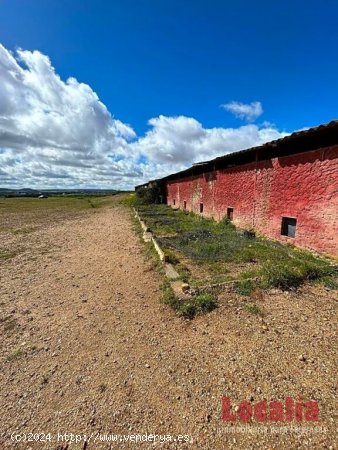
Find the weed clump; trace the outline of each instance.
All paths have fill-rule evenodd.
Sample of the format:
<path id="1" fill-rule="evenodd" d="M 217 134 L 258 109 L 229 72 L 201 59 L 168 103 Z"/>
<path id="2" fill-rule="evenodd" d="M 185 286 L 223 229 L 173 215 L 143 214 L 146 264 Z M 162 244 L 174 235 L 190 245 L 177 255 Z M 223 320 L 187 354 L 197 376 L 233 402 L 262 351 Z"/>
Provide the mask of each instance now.
<path id="1" fill-rule="evenodd" d="M 332 290 L 338 290 L 338 280 L 336 277 L 335 279 L 333 275 L 331 276 L 324 276 L 321 280 L 325 287 Z"/>
<path id="2" fill-rule="evenodd" d="M 192 297 L 188 299 L 181 299 L 177 297 L 171 287 L 169 282 L 165 282 L 162 288 L 162 297 L 161 302 L 171 307 L 175 311 L 178 316 L 183 318 L 189 320 L 193 319 L 196 315 L 210 312 L 218 306 L 216 298 L 210 294 L 202 294 Z"/>
<path id="3" fill-rule="evenodd" d="M 218 306 L 216 298 L 210 294 L 201 294 L 195 297 L 194 298 L 194 302 L 197 308 L 197 312 L 201 312 L 203 313 L 210 312 L 216 308 Z"/>
<path id="4" fill-rule="evenodd" d="M 252 280 L 242 280 L 235 283 L 235 292 L 236 292 L 241 295 L 245 296 L 249 296 L 252 292 L 254 289 L 254 284 Z"/>
<path id="5" fill-rule="evenodd" d="M 245 309 L 250 313 L 254 315 L 258 315 L 263 316 L 263 312 L 262 311 L 256 304 L 252 303 L 248 303 L 244 305 Z"/>
<path id="6" fill-rule="evenodd" d="M 25 352 L 23 350 L 19 349 L 17 350 L 11 354 L 7 356 L 6 360 L 9 362 L 16 360 L 24 356 L 25 354 Z"/>
<path id="7" fill-rule="evenodd" d="M 176 297 L 174 292 L 171 286 L 170 285 L 169 281 L 165 281 L 162 286 L 162 292 L 161 303 L 170 306 L 173 310 L 177 312 L 179 310 L 180 306 L 180 300 Z"/>
<path id="8" fill-rule="evenodd" d="M 177 257 L 174 252 L 169 249 L 165 249 L 164 251 L 165 259 L 166 262 L 174 265 L 178 263 L 179 263 L 179 259 Z"/>
<path id="9" fill-rule="evenodd" d="M 203 294 L 196 296 L 192 297 L 188 300 L 183 300 L 180 305 L 177 311 L 178 315 L 184 318 L 189 320 L 193 319 L 197 315 L 207 313 L 212 311 L 218 306 L 216 298 L 210 294 Z"/>

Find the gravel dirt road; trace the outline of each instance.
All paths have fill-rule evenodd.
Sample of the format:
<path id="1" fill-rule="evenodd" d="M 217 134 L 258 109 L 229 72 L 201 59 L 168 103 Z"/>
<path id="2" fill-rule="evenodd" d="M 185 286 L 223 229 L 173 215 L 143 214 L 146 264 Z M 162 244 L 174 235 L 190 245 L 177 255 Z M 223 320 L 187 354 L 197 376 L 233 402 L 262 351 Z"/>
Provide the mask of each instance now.
<path id="1" fill-rule="evenodd" d="M 222 298 L 220 307 L 210 314 L 185 322 L 160 303 L 162 276 L 147 258 L 137 235 L 130 210 L 115 201 L 111 206 L 79 212 L 67 220 L 59 220 L 51 215 L 43 219 L 45 224 L 26 234 L 1 233 L 2 242 L 27 249 L 13 258 L 0 263 L 1 330 L 0 413 L 1 426 L 0 449 L 134 449 L 138 448 L 189 449 L 334 449 L 336 445 L 335 427 L 336 367 L 336 292 L 312 285 L 293 293 L 266 293 L 255 301 L 265 313 L 263 317 L 254 315 L 243 308 L 243 297 L 230 293 Z M 234 408 L 245 399 L 253 404 L 262 400 L 283 400 L 287 397 L 317 401 L 320 409 L 320 422 L 282 424 L 249 422 L 252 431 L 232 433 L 229 424 L 221 421 L 221 401 L 223 396 L 230 397 Z M 174 442 L 161 444 L 125 442 L 66 442 L 60 438 L 67 432 L 83 436 L 121 434 L 189 435 L 194 443 Z M 13 433 L 52 433 L 52 442 L 13 442 L 9 436 Z M 271 434 L 271 426 L 299 425 L 303 431 Z M 314 432 L 314 427 L 323 427 L 324 432 Z M 270 429 L 265 435 L 262 426 Z M 309 426 L 311 433 L 303 434 Z"/>

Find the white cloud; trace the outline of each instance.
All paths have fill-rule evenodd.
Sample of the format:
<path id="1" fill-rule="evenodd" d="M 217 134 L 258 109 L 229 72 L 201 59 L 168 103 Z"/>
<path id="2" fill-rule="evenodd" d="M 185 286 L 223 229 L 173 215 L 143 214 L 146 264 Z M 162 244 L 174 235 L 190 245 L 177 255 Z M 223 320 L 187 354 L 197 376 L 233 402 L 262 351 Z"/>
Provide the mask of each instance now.
<path id="1" fill-rule="evenodd" d="M 140 171 L 130 158 L 128 140 L 135 138 L 135 133 L 131 127 L 113 118 L 91 87 L 72 78 L 64 81 L 56 74 L 48 57 L 36 51 L 33 52 L 18 50 L 16 58 L 0 44 L 0 146 L 3 150 L 0 154 L 0 163 L 7 176 L 17 180 L 19 185 L 54 185 L 56 178 L 65 185 L 94 183 L 108 185 L 114 185 L 114 177 L 124 180 L 122 184 L 130 184 L 130 175 L 139 175 Z M 121 161 L 115 162 L 111 156 L 121 155 Z M 0 173 L 0 184 L 3 179 Z"/>
<path id="2" fill-rule="evenodd" d="M 55 71 L 48 57 L 37 51 L 18 50 L 14 56 L 0 44 L 0 187 L 73 187 L 132 188 L 136 184 L 180 170 L 195 162 L 208 159 L 237 150 L 250 147 L 285 135 L 269 124 L 259 126 L 250 124 L 236 128 L 205 128 L 194 118 L 182 116 L 174 117 L 159 116 L 149 120 L 150 130 L 142 137 L 137 137 L 130 126 L 114 118 L 91 87 L 72 78 L 63 81 Z"/>
<path id="3" fill-rule="evenodd" d="M 251 147 L 257 145 L 285 136 L 288 133 L 282 133 L 270 126 L 261 128 L 253 124 L 242 126 L 238 128 L 203 128 L 202 124 L 192 118 L 183 116 L 173 117 L 160 116 L 150 120 L 149 124 L 153 127 L 145 136 L 131 145 L 147 156 L 150 161 L 154 161 L 181 167 L 190 163 L 213 158 L 233 151 Z"/>
<path id="4" fill-rule="evenodd" d="M 220 105 L 225 109 L 233 114 L 240 119 L 245 120 L 251 122 L 257 119 L 263 113 L 263 109 L 261 103 L 257 101 L 247 104 L 239 102 L 233 101 L 224 105 Z"/>

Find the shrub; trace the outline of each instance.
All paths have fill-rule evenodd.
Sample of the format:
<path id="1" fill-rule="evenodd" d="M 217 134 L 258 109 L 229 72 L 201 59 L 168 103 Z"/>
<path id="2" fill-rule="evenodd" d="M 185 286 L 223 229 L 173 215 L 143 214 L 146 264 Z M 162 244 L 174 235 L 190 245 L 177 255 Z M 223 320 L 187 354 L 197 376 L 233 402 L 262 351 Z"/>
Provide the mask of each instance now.
<path id="1" fill-rule="evenodd" d="M 160 203 L 161 195 L 160 188 L 156 185 L 152 187 L 142 187 L 137 189 L 136 194 L 136 203 L 139 204 L 145 204 L 143 205 L 151 204 Z"/>

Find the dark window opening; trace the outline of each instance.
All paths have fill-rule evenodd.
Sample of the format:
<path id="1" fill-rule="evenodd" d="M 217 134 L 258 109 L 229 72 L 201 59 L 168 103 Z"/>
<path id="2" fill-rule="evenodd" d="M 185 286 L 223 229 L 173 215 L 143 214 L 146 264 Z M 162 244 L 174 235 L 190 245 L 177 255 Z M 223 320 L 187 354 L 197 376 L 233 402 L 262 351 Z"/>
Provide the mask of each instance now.
<path id="1" fill-rule="evenodd" d="M 227 219 L 231 221 L 233 220 L 233 208 L 227 208 Z"/>
<path id="2" fill-rule="evenodd" d="M 203 203 L 200 203 L 200 213 L 203 213 Z"/>
<path id="3" fill-rule="evenodd" d="M 183 205 L 184 209 L 186 209 L 187 205 L 186 201 L 185 200 Z"/>
<path id="4" fill-rule="evenodd" d="M 175 207 L 175 199 L 173 199 L 173 204 Z"/>
<path id="5" fill-rule="evenodd" d="M 282 235 L 294 238 L 296 233 L 296 229 L 297 219 L 293 218 L 286 217 L 282 217 L 282 221 L 281 232 Z"/>

